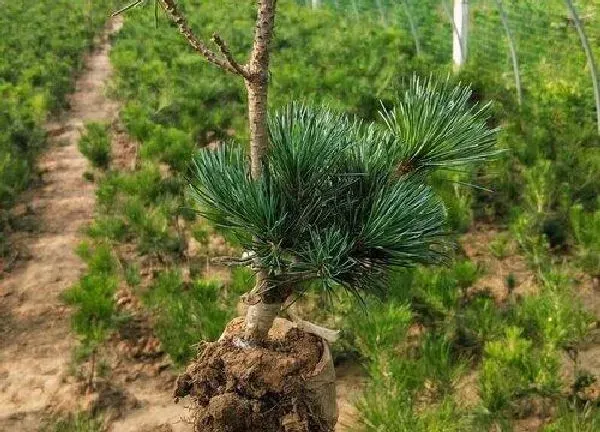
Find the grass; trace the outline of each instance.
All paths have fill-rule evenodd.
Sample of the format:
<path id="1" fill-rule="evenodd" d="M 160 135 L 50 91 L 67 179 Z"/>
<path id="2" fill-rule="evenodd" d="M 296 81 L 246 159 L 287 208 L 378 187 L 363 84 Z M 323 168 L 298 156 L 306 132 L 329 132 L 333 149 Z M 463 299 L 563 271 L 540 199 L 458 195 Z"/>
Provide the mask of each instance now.
<path id="1" fill-rule="evenodd" d="M 92 417 L 85 413 L 76 413 L 67 416 L 58 418 L 51 420 L 46 424 L 41 427 L 39 432 L 102 432 L 104 429 L 102 418 Z"/>
<path id="2" fill-rule="evenodd" d="M 589 404 L 581 408 L 576 407 L 566 404 L 560 409 L 556 420 L 549 425 L 544 427 L 543 432 L 594 432 L 600 429 L 600 412 Z"/>
<path id="3" fill-rule="evenodd" d="M 89 159 L 93 166 L 104 169 L 108 168 L 111 158 L 111 140 L 109 135 L 110 131 L 110 127 L 107 125 L 96 123 L 90 123 L 86 125 L 86 129 L 78 144 L 80 152 Z"/>
<path id="4" fill-rule="evenodd" d="M 234 281 L 227 290 L 221 283 L 199 279 L 189 282 L 184 282 L 179 272 L 172 270 L 161 272 L 142 298 L 144 303 L 149 310 L 153 312 L 155 319 L 154 331 L 162 343 L 163 347 L 177 365 L 182 366 L 193 357 L 196 351 L 195 346 L 204 341 L 210 341 L 215 340 L 219 337 L 228 321 L 233 317 L 233 313 L 240 294 L 244 292 L 239 290 L 241 285 L 244 291 L 248 285 L 239 279 L 246 277 L 240 272 L 234 277 Z"/>

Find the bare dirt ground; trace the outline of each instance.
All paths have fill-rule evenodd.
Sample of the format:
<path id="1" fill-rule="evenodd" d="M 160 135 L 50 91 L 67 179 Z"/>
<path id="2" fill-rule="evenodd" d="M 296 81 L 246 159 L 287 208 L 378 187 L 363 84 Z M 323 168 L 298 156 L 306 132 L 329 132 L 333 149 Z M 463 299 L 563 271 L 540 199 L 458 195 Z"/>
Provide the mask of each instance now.
<path id="1" fill-rule="evenodd" d="M 60 299 L 61 293 L 78 280 L 85 267 L 73 250 L 84 237 L 80 230 L 92 219 L 95 199 L 93 185 L 86 182 L 82 176 L 88 167 L 88 163 L 78 150 L 77 144 L 85 123 L 92 121 L 111 121 L 118 113 L 118 105 L 106 98 L 104 90 L 111 71 L 108 55 L 110 48 L 110 36 L 121 28 L 121 20 L 112 20 L 98 42 L 98 48 L 87 57 L 86 66 L 76 83 L 76 89 L 70 100 L 71 109 L 54 122 L 47 125 L 50 142 L 49 149 L 39 162 L 42 182 L 22 197 L 22 217 L 30 219 L 29 230 L 11 234 L 10 241 L 21 255 L 13 270 L 0 278 L 0 376 L 0 431 L 36 431 L 42 419 L 49 412 L 60 409 L 75 409 L 78 404 L 76 384 L 69 376 L 70 361 L 75 341 L 69 326 L 69 313 Z"/>
<path id="2" fill-rule="evenodd" d="M 490 250 L 490 245 L 501 232 L 495 227 L 490 225 L 481 225 L 474 227 L 462 236 L 460 242 L 467 257 L 482 269 L 484 273 L 469 290 L 470 295 L 477 292 L 488 292 L 499 305 L 506 302 L 510 292 L 508 288 L 507 280 L 511 274 L 514 279 L 514 294 L 520 297 L 535 293 L 537 288 L 534 274 L 528 266 L 526 259 L 517 253 L 516 243 L 507 244 L 507 257 L 495 257 Z"/>

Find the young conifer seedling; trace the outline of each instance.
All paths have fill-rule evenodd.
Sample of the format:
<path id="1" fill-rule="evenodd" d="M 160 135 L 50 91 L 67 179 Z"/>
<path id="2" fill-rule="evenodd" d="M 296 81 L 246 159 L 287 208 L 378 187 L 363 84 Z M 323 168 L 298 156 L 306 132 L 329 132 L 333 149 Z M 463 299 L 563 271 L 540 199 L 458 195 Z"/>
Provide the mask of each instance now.
<path id="1" fill-rule="evenodd" d="M 242 338 L 233 338 L 233 346 L 243 350 L 256 344 L 268 344 L 268 334 L 284 303 L 317 282 L 325 291 L 343 289 L 358 297 L 386 293 L 386 275 L 394 268 L 441 264 L 446 261 L 452 248 L 446 223 L 447 211 L 441 199 L 427 183 L 431 172 L 441 169 L 455 169 L 496 157 L 495 131 L 487 126 L 487 106 L 469 105 L 471 90 L 445 82 L 438 85 L 430 80 L 422 81 L 415 76 L 393 109 L 381 111 L 382 122 L 368 124 L 333 112 L 326 108 L 315 108 L 294 102 L 268 118 L 269 149 L 264 158 L 261 178 L 252 178 L 248 156 L 243 146 L 230 143 L 218 149 L 202 151 L 195 156 L 192 189 L 203 214 L 217 224 L 234 232 L 242 246 L 251 252 L 236 262 L 249 266 L 262 276 L 251 294 Z M 312 325 L 302 325 L 302 329 L 328 340 L 328 331 Z M 322 421 L 323 429 L 305 429 L 330 431 L 335 421 Z M 326 398 L 334 397 L 336 393 L 321 389 Z M 328 403 L 319 405 L 322 413 L 327 411 Z"/>
<path id="2" fill-rule="evenodd" d="M 225 145 L 216 150 L 201 151 L 195 158 L 192 187 L 204 215 L 219 225 L 233 231 L 243 247 L 252 252 L 242 263 L 267 276 L 254 290 L 255 302 L 248 310 L 245 335 L 247 339 L 261 340 L 265 338 L 282 304 L 293 295 L 301 294 L 310 282 L 318 281 L 325 290 L 342 288 L 358 296 L 381 293 L 386 290 L 386 274 L 393 268 L 444 263 L 450 249 L 444 204 L 427 183 L 429 174 L 438 169 L 453 168 L 487 160 L 499 154 L 494 146 L 495 131 L 487 127 L 487 108 L 469 104 L 471 90 L 445 82 L 440 84 L 414 77 L 392 110 L 381 110 L 382 124 L 367 124 L 329 110 L 292 103 L 269 118 L 269 149 L 263 162 L 262 176 L 256 180 L 251 175 L 249 159 L 242 145 Z"/>
<path id="3" fill-rule="evenodd" d="M 343 289 L 359 297 L 386 292 L 386 274 L 394 268 L 444 263 L 451 249 L 446 224 L 447 214 L 444 204 L 428 184 L 428 176 L 437 169 L 454 169 L 488 160 L 498 154 L 494 147 L 495 131 L 487 127 L 488 106 L 469 105 L 470 89 L 414 78 L 391 110 L 382 109 L 380 123 L 366 123 L 323 108 L 294 103 L 267 116 L 270 45 L 275 24 L 276 0 L 258 0 L 253 47 L 246 65 L 238 62 L 218 33 L 212 39 L 219 52 L 214 52 L 196 36 L 174 0 L 155 0 L 155 8 L 162 6 L 192 48 L 212 64 L 243 80 L 248 93 L 249 153 L 244 146 L 230 143 L 215 150 L 203 150 L 194 157 L 191 185 L 201 213 L 219 225 L 233 232 L 248 252 L 236 262 L 251 267 L 256 273 L 256 285 L 246 299 L 248 309 L 244 319 L 230 322 L 219 341 L 208 344 L 177 382 L 175 398 L 191 395 L 195 401 L 195 430 L 205 432 L 239 431 L 290 432 L 333 431 L 337 418 L 335 403 L 335 373 L 326 340 L 331 336 L 326 330 L 303 321 L 293 326 L 275 320 L 284 303 L 318 281 L 325 291 Z M 121 12 L 144 2 L 137 0 Z"/>

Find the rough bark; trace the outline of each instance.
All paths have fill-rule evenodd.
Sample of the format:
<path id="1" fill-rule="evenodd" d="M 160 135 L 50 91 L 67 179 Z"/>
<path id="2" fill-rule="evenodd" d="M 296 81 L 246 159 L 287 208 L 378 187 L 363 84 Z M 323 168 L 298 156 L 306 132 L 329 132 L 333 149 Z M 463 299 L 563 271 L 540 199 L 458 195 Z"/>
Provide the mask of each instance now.
<path id="1" fill-rule="evenodd" d="M 247 70 L 249 76 L 246 80 L 246 86 L 248 93 L 251 148 L 251 165 L 252 175 L 255 179 L 262 174 L 262 161 L 268 147 L 267 116 L 267 110 L 269 73 L 270 45 L 272 39 L 275 20 L 276 0 L 259 0 L 253 48 Z"/>
<path id="2" fill-rule="evenodd" d="M 267 123 L 270 45 L 272 39 L 275 19 L 276 0 L 258 0 L 258 7 L 253 48 L 247 68 L 248 76 L 245 80 L 248 96 L 248 112 L 250 132 L 251 166 L 251 173 L 253 178 L 258 178 L 262 175 L 263 159 L 268 147 L 268 127 Z M 244 337 L 249 340 L 264 340 L 277 314 L 273 311 L 278 311 L 286 298 L 268 298 L 274 294 L 272 290 L 267 288 L 268 276 L 264 271 L 260 271 L 256 277 L 255 291 L 258 302 L 268 306 L 252 305 L 248 310 Z"/>
<path id="3" fill-rule="evenodd" d="M 257 15 L 253 46 L 248 64 L 242 65 L 236 61 L 225 41 L 216 32 L 212 38 L 220 51 L 220 55 L 212 51 L 195 34 L 179 9 L 176 0 L 158 0 L 189 45 L 207 60 L 224 70 L 243 78 L 248 94 L 248 115 L 250 132 L 251 172 L 253 178 L 258 178 L 262 175 L 263 159 L 268 147 L 268 126 L 267 122 L 270 45 L 273 35 L 276 7 L 276 0 L 257 0 Z M 278 290 L 264 289 L 269 275 L 264 272 L 259 272 L 254 291 L 255 304 L 248 311 L 246 337 L 252 339 L 264 339 L 276 315 L 277 306 L 284 302 L 286 297 L 280 298 Z M 276 299 L 272 299 L 274 291 Z"/>
<path id="4" fill-rule="evenodd" d="M 265 76 L 264 82 L 258 82 L 258 80 L 246 81 L 246 86 L 248 93 L 248 104 L 249 102 L 248 112 L 251 142 L 250 141 L 251 159 L 251 173 L 253 178 L 258 178 L 262 173 L 263 156 L 268 146 L 267 106 L 268 100 L 268 81 Z"/>

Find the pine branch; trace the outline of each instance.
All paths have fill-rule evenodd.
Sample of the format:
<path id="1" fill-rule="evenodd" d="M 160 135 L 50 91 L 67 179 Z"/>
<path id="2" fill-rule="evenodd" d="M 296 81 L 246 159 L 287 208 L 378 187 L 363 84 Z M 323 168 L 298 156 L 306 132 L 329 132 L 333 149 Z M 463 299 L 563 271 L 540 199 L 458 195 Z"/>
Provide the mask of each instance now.
<path id="1" fill-rule="evenodd" d="M 270 43 L 273 36 L 273 32 L 275 20 L 276 0 L 258 0 L 258 10 L 255 28 L 255 34 L 253 47 L 249 63 L 248 69 L 251 76 L 251 81 L 260 82 L 267 82 L 268 78 L 269 52 Z"/>
<path id="2" fill-rule="evenodd" d="M 383 109 L 380 113 L 391 136 L 396 153 L 394 157 L 396 164 L 396 175 L 403 176 L 422 171 L 430 171 L 437 168 L 441 169 L 486 161 L 497 157 L 501 152 L 495 146 L 496 129 L 491 129 L 486 125 L 489 118 L 489 104 L 484 105 L 470 104 L 471 89 L 467 87 L 453 86 L 448 80 L 439 84 L 430 79 L 422 81 L 414 75 L 405 94 L 401 95 L 393 110 Z"/>
<path id="3" fill-rule="evenodd" d="M 229 58 L 222 58 L 208 48 L 205 43 L 200 40 L 195 34 L 189 25 L 186 18 L 179 9 L 175 0 L 157 0 L 165 10 L 171 19 L 178 27 L 179 31 L 184 37 L 192 48 L 208 60 L 209 62 L 214 64 L 226 71 L 244 77 L 247 75 L 243 68 L 237 62 L 232 63 Z"/>
<path id="4" fill-rule="evenodd" d="M 238 63 L 233 56 L 226 43 L 217 33 L 213 33 L 213 40 L 227 60 L 230 66 L 240 75 L 246 79 L 250 79 L 250 76 L 246 68 Z"/>

